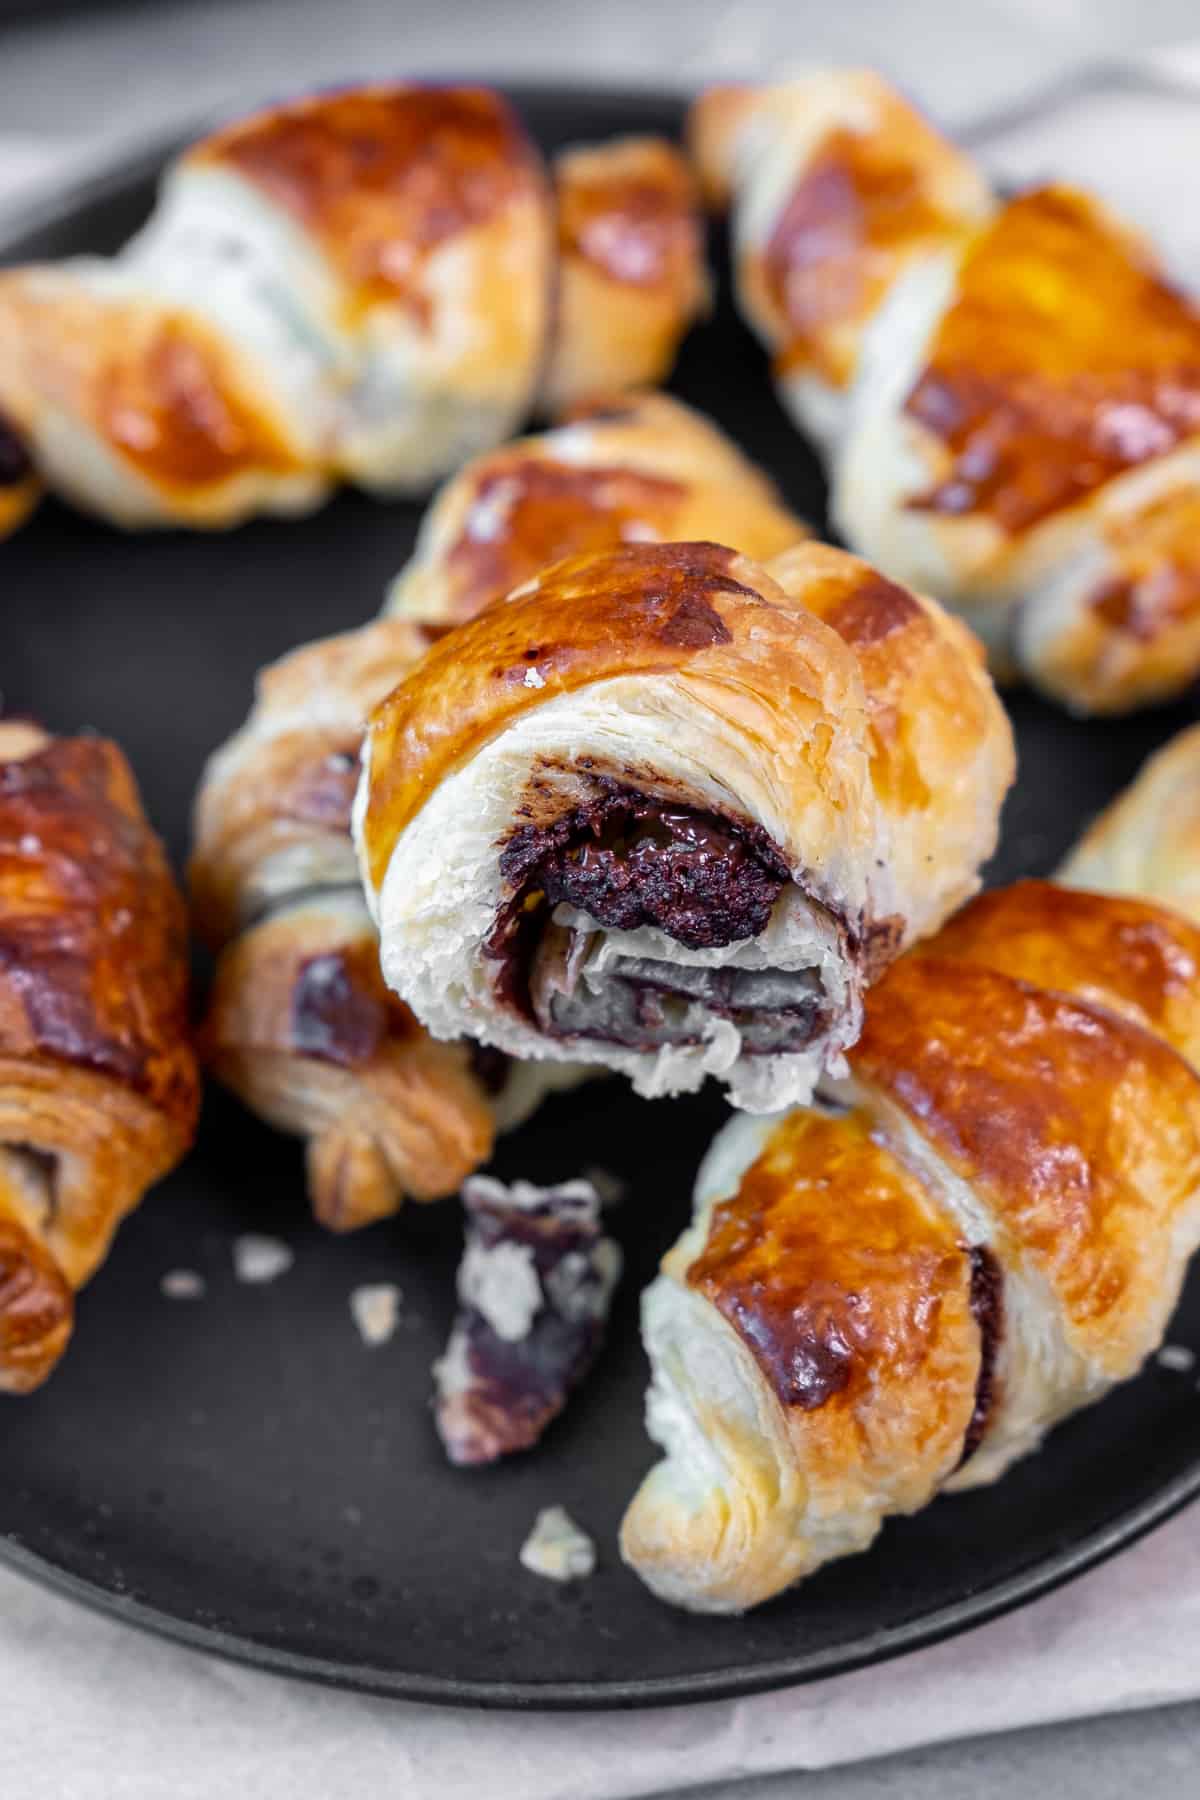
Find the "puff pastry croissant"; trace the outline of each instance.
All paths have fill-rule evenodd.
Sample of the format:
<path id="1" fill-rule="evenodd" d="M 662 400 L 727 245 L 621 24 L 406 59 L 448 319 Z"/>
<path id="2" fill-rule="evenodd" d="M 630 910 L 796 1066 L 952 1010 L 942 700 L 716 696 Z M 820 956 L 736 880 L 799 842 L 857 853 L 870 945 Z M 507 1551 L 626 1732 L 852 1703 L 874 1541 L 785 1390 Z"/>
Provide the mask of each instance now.
<path id="1" fill-rule="evenodd" d="M 263 1117 L 308 1139 L 309 1186 L 316 1213 L 328 1225 L 345 1230 L 394 1210 L 406 1193 L 424 1199 L 451 1193 L 490 1153 L 495 1130 L 518 1123 L 549 1089 L 578 1078 L 570 1064 L 520 1065 L 465 1043 L 437 1043 L 385 987 L 378 972 L 378 938 L 361 893 L 348 826 L 364 720 L 440 634 L 568 550 L 693 529 L 734 529 L 758 554 L 770 554 L 805 534 L 763 478 L 707 420 L 663 396 L 637 396 L 475 460 L 449 482 L 430 510 L 411 563 L 392 589 L 394 616 L 299 650 L 264 672 L 248 723 L 212 758 L 198 799 L 191 883 L 198 930 L 221 953 L 202 1042 L 213 1071 Z"/>
<path id="2" fill-rule="evenodd" d="M 117 257 L 29 267 L 0 274 L 0 406 L 48 485 L 119 525 L 227 526 L 257 511 L 292 513 L 312 508 L 342 479 L 385 493 L 416 492 L 511 432 L 536 402 L 542 381 L 554 404 L 663 377 L 706 294 L 701 235 L 686 164 L 668 144 L 641 138 L 563 154 L 551 179 L 508 102 L 484 88 L 381 83 L 291 100 L 223 129 L 189 149 L 167 172 L 153 218 Z"/>
<path id="3" fill-rule="evenodd" d="M 899 961 L 871 993 L 848 1080 L 827 1087 L 824 1102 L 765 1121 L 737 1119 L 716 1138 L 697 1181 L 695 1217 L 645 1296 L 643 1322 L 654 1373 L 646 1418 L 665 1454 L 632 1501 L 623 1525 L 623 1554 L 660 1596 L 697 1610 L 736 1611 L 764 1600 L 833 1558 L 867 1547 L 888 1514 L 918 1510 L 942 1490 L 990 1482 L 1064 1416 L 1132 1375 L 1161 1340 L 1200 1229 L 1200 930 L 1178 913 L 1151 902 L 1028 882 L 978 898 L 937 936 Z"/>
<path id="4" fill-rule="evenodd" d="M 381 928 L 382 971 L 391 987 L 438 1038 L 470 1035 L 518 1057 L 584 1061 L 626 1072 L 645 1095 L 684 1091 L 717 1074 L 736 1104 L 761 1112 L 808 1096 L 821 1068 L 836 1067 L 859 1031 L 862 987 L 910 941 L 935 928 L 976 885 L 1013 767 L 1011 733 L 971 637 L 950 617 L 831 547 L 804 542 L 764 566 L 712 543 L 633 544 L 561 562 L 437 644 L 371 718 L 355 816 L 366 894 Z"/>
<path id="5" fill-rule="evenodd" d="M 1187 687 L 1200 667 L 1200 309 L 1168 281 L 1149 248 L 1093 198 L 1067 187 L 1043 187 L 998 204 L 973 166 L 875 76 L 843 71 L 764 89 L 717 89 L 696 103 L 691 134 L 710 192 L 732 198 L 742 304 L 775 356 L 782 395 L 828 455 L 833 519 L 846 541 L 891 575 L 957 606 L 988 645 L 999 672 L 1019 672 L 1077 712 L 1113 713 L 1164 699 Z"/>
<path id="6" fill-rule="evenodd" d="M 1181 731 L 1148 760 L 1134 782 L 1094 822 L 1059 870 L 1059 878 L 1075 886 L 1115 894 L 1148 895 L 1171 906 L 1200 926 L 1200 724 Z"/>
<path id="7" fill-rule="evenodd" d="M 53 739 L 32 725 L 0 721 L 0 1392 L 24 1393 L 38 1386 L 56 1365 L 72 1333 L 74 1294 L 102 1263 L 118 1223 L 180 1159 L 191 1142 L 198 1106 L 198 1078 L 187 1023 L 187 953 L 184 909 L 161 847 L 144 819 L 132 773 L 117 746 L 98 738 Z"/>

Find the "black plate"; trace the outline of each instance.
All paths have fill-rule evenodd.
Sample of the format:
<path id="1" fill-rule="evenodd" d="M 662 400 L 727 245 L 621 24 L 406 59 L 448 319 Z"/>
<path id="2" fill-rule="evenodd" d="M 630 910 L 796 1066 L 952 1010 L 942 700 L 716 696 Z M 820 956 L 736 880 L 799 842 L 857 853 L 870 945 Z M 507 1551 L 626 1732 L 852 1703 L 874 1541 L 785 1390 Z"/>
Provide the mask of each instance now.
<path id="1" fill-rule="evenodd" d="M 1190 1380 L 1155 1369 L 1068 1424 L 994 1490 L 940 1501 L 917 1518 L 890 1524 L 871 1553 L 847 1560 L 744 1620 L 695 1619 L 656 1603 L 620 1564 L 614 1544 L 620 1513 L 653 1455 L 640 1423 L 646 1370 L 636 1333 L 636 1296 L 684 1219 L 695 1163 L 724 1114 L 716 1095 L 649 1107 L 614 1081 L 553 1102 L 497 1156 L 500 1173 L 557 1179 L 595 1161 L 627 1177 L 632 1191 L 617 1221 L 629 1264 L 607 1351 L 594 1376 L 537 1451 L 493 1472 L 457 1473 L 445 1464 L 427 1416 L 429 1365 L 446 1338 L 460 1223 L 456 1205 L 417 1209 L 351 1240 L 330 1239 L 306 1220 L 299 1150 L 212 1093 L 196 1154 L 123 1229 L 106 1269 L 81 1299 L 77 1337 L 63 1368 L 38 1396 L 0 1405 L 0 1554 L 17 1566 L 133 1622 L 268 1667 L 410 1698 L 508 1705 L 654 1704 L 768 1688 L 872 1662 L 974 1624 L 1078 1572 L 1165 1517 L 1200 1488 L 1200 1418 Z M 0 674 L 7 703 L 66 731 L 91 725 L 118 736 L 133 758 L 152 814 L 182 858 L 190 803 L 204 756 L 244 715 L 255 670 L 289 646 L 367 617 L 411 545 L 419 511 L 346 494 L 310 521 L 254 524 L 230 536 L 123 537 L 52 506 L 0 552 Z M 1050 870 L 1085 819 L 1134 773 L 1145 754 L 1193 715 L 1183 707 L 1120 724 L 1076 724 L 1027 696 L 1014 697 L 1023 764 L 994 878 Z M 819 517 L 822 493 L 815 466 L 773 402 L 762 357 L 725 302 L 688 344 L 675 387 L 717 417 L 776 475 L 793 503 Z M 148 209 L 157 154 L 11 237 L 0 253 L 11 260 L 115 247 Z M 663 98 L 537 90 L 516 97 L 544 144 L 624 130 L 677 130 L 681 106 Z M 562 1589 L 523 1572 L 516 1553 L 540 1506 L 560 1501 L 598 1538 L 601 1564 L 590 1582 Z M 404 1326 L 388 1347 L 371 1353 L 360 1344 L 346 1302 L 357 1283 L 393 1276 L 404 1289 Z M 285 1236 L 297 1251 L 294 1270 L 268 1289 L 239 1286 L 231 1275 L 230 1240 L 248 1228 Z M 159 1296 L 160 1275 L 178 1265 L 205 1272 L 208 1298 L 187 1304 Z M 1192 1282 L 1173 1335 L 1200 1344 L 1200 1283 Z"/>

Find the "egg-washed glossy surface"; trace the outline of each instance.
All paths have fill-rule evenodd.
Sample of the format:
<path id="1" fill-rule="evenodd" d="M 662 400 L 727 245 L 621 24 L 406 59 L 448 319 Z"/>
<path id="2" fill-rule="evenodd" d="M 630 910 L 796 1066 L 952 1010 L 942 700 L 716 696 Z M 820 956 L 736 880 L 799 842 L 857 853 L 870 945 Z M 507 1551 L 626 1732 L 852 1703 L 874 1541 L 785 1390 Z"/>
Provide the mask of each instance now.
<path id="1" fill-rule="evenodd" d="M 501 1150 L 499 1174 L 551 1183 L 598 1163 L 627 1179 L 630 1199 L 611 1216 L 628 1264 L 599 1363 L 535 1452 L 495 1471 L 450 1470 L 424 1407 L 430 1363 L 446 1346 L 462 1227 L 456 1206 L 414 1207 L 369 1232 L 333 1239 L 307 1218 L 302 1152 L 213 1091 L 194 1156 L 124 1227 L 103 1274 L 82 1297 L 72 1354 L 41 1394 L 0 1408 L 6 1478 L 0 1485 L 0 1554 L 119 1615 L 268 1666 L 389 1693 L 498 1704 L 653 1704 L 790 1683 L 889 1655 L 989 1616 L 1127 1541 L 1200 1485 L 1200 1418 L 1192 1379 L 1156 1368 L 1069 1423 L 995 1489 L 941 1500 L 919 1517 L 894 1522 L 872 1552 L 823 1571 L 800 1591 L 742 1620 L 696 1620 L 655 1602 L 616 1559 L 620 1513 L 655 1455 L 641 1425 L 646 1364 L 637 1336 L 637 1296 L 685 1220 L 697 1156 L 727 1115 L 716 1095 L 650 1106 L 612 1080 L 554 1100 Z M 189 806 L 205 754 L 242 720 L 256 670 L 304 639 L 354 626 L 373 611 L 411 544 L 419 511 L 347 494 L 302 523 L 258 521 L 227 539 L 121 536 L 53 507 L 0 550 L 4 687 L 8 703 L 64 728 L 88 722 L 121 738 L 178 865 L 187 847 Z M 1052 870 L 1087 819 L 1133 776 L 1143 757 L 1195 714 L 1186 706 L 1089 727 L 1023 694 L 1011 697 L 1024 768 L 1008 807 L 996 880 Z M 783 484 L 786 500 L 819 520 L 822 497 L 813 462 L 772 397 L 763 356 L 734 318 L 724 261 L 721 309 L 685 348 L 676 389 L 722 422 Z M 517 100 L 545 148 L 618 131 L 677 130 L 683 107 L 642 97 L 521 94 Z M 12 252 L 56 255 L 118 244 L 146 212 L 158 159 Z M 598 1542 L 597 1573 L 561 1588 L 522 1571 L 516 1557 L 540 1508 L 561 1503 Z M 293 1270 L 267 1289 L 234 1280 L 229 1244 L 248 1229 L 285 1237 L 297 1253 Z M 390 1278 L 402 1287 L 401 1328 L 381 1351 L 363 1348 L 348 1309 L 352 1289 Z M 207 1299 L 184 1304 L 159 1295 L 162 1274 L 182 1266 L 207 1277 Z M 1200 1282 L 1193 1280 L 1169 1337 L 1200 1349 Z"/>
<path id="2" fill-rule="evenodd" d="M 967 253 L 954 300 L 934 335 L 925 366 L 906 404 L 910 415 L 945 444 L 950 468 L 920 504 L 947 514 L 983 513 L 1012 534 L 1082 500 L 1113 477 L 1165 452 L 1200 429 L 1200 311 L 1093 201 L 1073 189 L 1037 188 L 1007 205 Z"/>

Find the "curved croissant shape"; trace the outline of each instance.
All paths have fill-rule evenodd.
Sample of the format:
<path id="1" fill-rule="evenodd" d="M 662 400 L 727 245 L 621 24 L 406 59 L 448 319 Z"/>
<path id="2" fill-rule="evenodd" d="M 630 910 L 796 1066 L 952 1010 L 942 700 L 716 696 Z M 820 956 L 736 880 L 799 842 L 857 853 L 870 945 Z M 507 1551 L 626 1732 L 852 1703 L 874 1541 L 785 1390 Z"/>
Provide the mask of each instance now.
<path id="1" fill-rule="evenodd" d="M 425 1199 L 453 1192 L 490 1154 L 495 1131 L 518 1124 L 551 1089 L 579 1078 L 571 1064 L 512 1065 L 502 1056 L 431 1039 L 380 981 L 376 930 L 362 898 L 349 827 L 364 720 L 441 633 L 569 549 L 618 544 L 625 534 L 668 535 L 681 520 L 698 529 L 741 526 L 747 542 L 763 554 L 796 542 L 806 528 L 782 506 L 766 479 L 705 419 L 663 396 L 639 396 L 476 460 L 452 479 L 432 506 L 410 566 L 393 586 L 394 616 L 297 650 L 263 673 L 251 717 L 211 759 L 198 799 L 190 878 L 197 930 L 221 952 L 202 1044 L 212 1071 L 262 1117 L 308 1138 L 309 1189 L 318 1218 L 335 1229 L 350 1229 L 396 1209 L 406 1194 Z"/>
<path id="2" fill-rule="evenodd" d="M 801 423 L 818 435 L 829 459 L 832 516 L 846 541 L 888 573 L 956 606 L 986 642 L 998 672 L 1021 674 L 1078 713 L 1113 713 L 1160 701 L 1185 689 L 1200 665 L 1200 309 L 1171 283 L 1144 242 L 1096 201 L 1070 187 L 1044 187 L 997 206 L 964 158 L 876 81 L 856 74 L 828 74 L 729 100 L 721 91 L 699 100 L 692 133 L 732 192 L 741 286 L 750 317 L 782 359 L 780 381 Z"/>
<path id="3" fill-rule="evenodd" d="M 515 113 L 487 88 L 379 83 L 306 97 L 264 110 L 197 143 L 168 169 L 153 218 L 116 258 L 33 266 L 0 275 L 0 406 L 48 485 L 120 526 L 228 526 L 256 512 L 298 513 L 316 506 L 341 479 L 384 493 L 415 493 L 510 433 L 533 406 L 547 370 L 556 400 L 660 377 L 704 298 L 701 242 L 686 168 L 671 147 L 646 139 L 564 157 L 559 196 Z"/>
<path id="4" fill-rule="evenodd" d="M 1134 782 L 1094 822 L 1059 871 L 1060 879 L 1078 887 L 1115 894 L 1152 896 L 1200 925 L 1200 725 L 1180 731 L 1168 744 L 1149 759 Z"/>
<path id="5" fill-rule="evenodd" d="M 1200 1054 L 1200 930 L 1166 908 L 1027 882 L 976 900 L 938 936 L 899 961 L 871 993 L 849 1079 L 830 1089 L 825 1103 L 768 1120 L 736 1120 L 716 1138 L 697 1181 L 695 1217 L 644 1298 L 644 1331 L 653 1367 L 647 1426 L 667 1453 L 641 1486 L 622 1525 L 623 1555 L 662 1598 L 702 1611 L 738 1611 L 770 1597 L 831 1559 L 867 1547 L 887 1515 L 918 1510 L 943 1489 L 991 1482 L 1059 1420 L 1133 1374 L 1160 1342 L 1200 1232 L 1200 1079 L 1187 1059 Z"/>
<path id="6" fill-rule="evenodd" d="M 439 629 L 462 623 L 560 558 L 631 542 L 665 542 L 703 538 L 734 542 L 747 555 L 763 561 L 808 536 L 806 528 L 784 505 L 769 479 L 708 419 L 670 396 L 643 392 L 576 410 L 568 421 L 538 435 L 513 442 L 475 460 L 447 482 L 426 513 L 411 560 L 392 584 L 385 609 Z"/>
<path id="7" fill-rule="evenodd" d="M 1013 767 L 1011 733 L 971 638 L 945 614 L 831 547 L 802 542 L 765 567 L 714 543 L 640 544 L 561 562 L 437 644 L 371 717 L 355 825 L 367 897 L 380 925 L 384 978 L 437 1037 L 474 1036 L 515 1056 L 593 1063 L 625 1072 L 646 1095 L 693 1089 L 714 1073 L 739 1105 L 763 1111 L 804 1097 L 858 1036 L 863 986 L 909 942 L 933 929 L 976 885 Z"/>
<path id="8" fill-rule="evenodd" d="M 131 772 L 117 746 L 98 738 L 53 739 L 34 726 L 0 722 L 0 1392 L 25 1393 L 46 1379 L 65 1349 L 73 1328 L 74 1294 L 103 1261 L 118 1223 L 181 1158 L 192 1140 L 200 1097 L 187 1023 L 187 953 L 184 909 L 161 847 L 144 818 Z"/>

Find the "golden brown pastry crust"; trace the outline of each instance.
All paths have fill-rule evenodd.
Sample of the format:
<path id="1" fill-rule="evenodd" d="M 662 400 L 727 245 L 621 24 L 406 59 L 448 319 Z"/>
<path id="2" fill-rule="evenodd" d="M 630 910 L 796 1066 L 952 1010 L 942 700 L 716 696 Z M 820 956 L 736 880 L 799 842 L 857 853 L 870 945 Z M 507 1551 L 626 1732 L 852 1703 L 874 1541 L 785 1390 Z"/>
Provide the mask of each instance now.
<path id="1" fill-rule="evenodd" d="M 1111 1012 L 947 955 L 936 942 L 914 957 L 901 960 L 872 994 L 861 1039 L 850 1059 L 856 1078 L 896 1107 L 987 1205 L 1002 1234 L 993 1243 L 1002 1261 L 1017 1257 L 1040 1272 L 1055 1295 L 1074 1339 L 1117 1374 L 1135 1366 L 1145 1318 L 1162 1291 L 1171 1254 L 1169 1223 L 1200 1188 L 1200 1083 L 1184 1060 L 1160 1040 Z"/>
<path id="2" fill-rule="evenodd" d="M 930 346 L 922 373 L 906 403 L 907 411 L 944 445 L 949 462 L 934 488 L 914 505 L 952 514 L 984 513 L 1012 535 L 1081 500 L 1118 474 L 1167 451 L 1200 428 L 1200 314 L 1181 292 L 1169 284 L 1143 245 L 1079 191 L 1047 186 L 1013 199 L 967 251 L 953 297 Z"/>
<path id="3" fill-rule="evenodd" d="M 624 542 L 709 540 L 733 542 L 747 555 L 763 561 L 808 536 L 808 527 L 785 506 L 770 480 L 709 419 L 662 393 L 638 393 L 574 408 L 559 428 L 520 440 L 473 461 L 444 487 L 427 514 L 414 556 L 393 589 L 388 608 L 436 627 L 460 624 L 560 558 L 608 549 Z"/>
<path id="4" fill-rule="evenodd" d="M 597 395 L 612 395 L 663 381 L 670 373 L 681 339 L 707 305 L 709 291 L 704 258 L 704 235 L 695 185 L 685 158 L 663 138 L 628 136 L 599 146 L 574 147 L 558 155 L 553 170 L 557 208 L 558 260 L 555 329 L 541 397 L 544 408 L 553 415 Z"/>
<path id="5" fill-rule="evenodd" d="M 70 1331 L 66 1296 L 95 1271 L 122 1216 L 180 1159 L 192 1139 L 199 1098 L 196 1066 L 188 1035 L 186 930 L 183 906 L 162 850 L 146 822 L 131 772 L 117 747 L 101 739 L 50 739 L 31 726 L 0 724 L 0 1221 L 4 1234 L 0 1290 L 0 1388 L 27 1389 L 48 1374 Z"/>
<path id="6" fill-rule="evenodd" d="M 268 904 L 274 888 L 262 882 L 262 870 L 273 859 L 304 858 L 298 874 L 294 864 L 280 882 L 284 895 L 302 887 L 354 883 L 355 873 L 349 828 L 364 721 L 373 705 L 390 691 L 428 647 L 435 634 L 425 626 L 403 618 L 390 618 L 301 647 L 263 670 L 257 681 L 255 705 L 245 726 L 213 758 L 197 796 L 193 848 L 188 874 L 196 928 L 207 943 L 217 948 Z"/>
<path id="7" fill-rule="evenodd" d="M 389 84 L 312 95 L 265 109 L 204 139 L 189 152 L 187 162 L 225 166 L 255 185 L 317 239 L 340 274 L 352 317 L 379 301 L 406 306 L 421 318 L 433 304 L 421 285 L 424 265 L 430 254 L 459 233 L 488 226 L 518 200 L 541 196 L 545 182 L 537 155 L 510 105 L 497 92 L 484 88 Z"/>
<path id="8" fill-rule="evenodd" d="M 981 203 L 965 157 L 897 93 L 870 71 L 849 71 L 774 88 L 716 87 L 701 94 L 689 114 L 689 141 L 708 197 L 716 204 L 726 204 L 745 177 L 745 153 L 756 141 L 763 156 L 771 155 L 771 138 L 779 145 L 779 176 L 787 175 L 789 132 L 807 109 L 823 118 L 786 183 L 773 178 L 774 207 L 739 241 L 737 275 L 742 301 L 774 353 L 779 374 L 810 372 L 837 388 L 848 385 L 864 328 L 903 268 L 914 258 L 961 242 Z"/>
<path id="9" fill-rule="evenodd" d="M 28 430 L 37 414 L 49 408 L 79 420 L 112 455 L 161 494 L 169 506 L 204 508 L 207 495 L 218 498 L 241 478 L 263 474 L 285 476 L 302 472 L 300 456 L 248 363 L 229 342 L 192 313 L 117 297 L 99 306 L 86 291 L 16 270 L 0 276 L 0 344 L 5 358 L 4 401 L 19 429 Z"/>
<path id="10" fill-rule="evenodd" d="M 318 1220 L 333 1231 L 353 1230 L 398 1210 L 406 1194 L 421 1201 L 451 1194 L 491 1153 L 495 1125 L 487 1088 L 473 1068 L 469 1046 L 433 1041 L 382 983 L 375 930 L 360 903 L 318 898 L 289 907 L 234 939 L 220 956 L 200 1046 L 207 1066 L 257 1113 L 282 1129 L 306 1135 L 309 1194 Z"/>
<path id="11" fill-rule="evenodd" d="M 758 677 L 757 707 L 777 724 L 785 764 L 791 735 L 783 726 L 789 704 L 809 707 L 825 683 L 821 665 L 828 662 L 852 706 L 862 704 L 853 663 L 826 628 L 794 604 L 764 570 L 731 550 L 708 542 L 621 547 L 598 555 L 569 558 L 433 647 L 423 664 L 375 710 L 370 722 L 371 777 L 362 827 L 368 875 L 379 886 L 396 842 L 436 785 L 512 721 L 563 694 L 619 676 L 697 672 L 713 705 L 735 709 Z M 770 667 L 769 693 L 760 677 Z"/>

